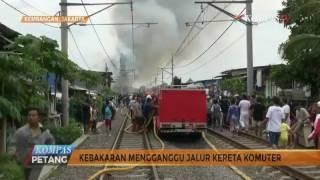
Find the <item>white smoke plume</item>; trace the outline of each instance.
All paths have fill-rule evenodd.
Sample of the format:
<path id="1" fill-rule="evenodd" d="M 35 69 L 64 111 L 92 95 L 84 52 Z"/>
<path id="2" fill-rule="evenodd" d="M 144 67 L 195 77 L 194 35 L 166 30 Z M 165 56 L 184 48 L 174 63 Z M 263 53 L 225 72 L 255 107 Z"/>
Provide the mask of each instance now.
<path id="1" fill-rule="evenodd" d="M 135 28 L 134 33 L 135 44 L 134 49 L 135 59 L 134 64 L 132 61 L 131 26 L 117 26 L 116 29 L 117 35 L 121 45 L 118 52 L 126 55 L 128 59 L 127 68 L 130 69 L 136 69 L 136 81 L 140 84 L 151 80 L 158 71 L 160 67 L 164 65 L 171 59 L 171 55 L 175 52 L 184 37 L 191 27 L 186 27 L 186 21 L 194 21 L 200 12 L 200 5 L 196 5 L 193 0 L 133 0 L 134 4 L 134 22 L 138 23 L 151 22 L 155 22 L 160 24 L 150 26 L 149 28 L 145 27 Z M 200 43 L 204 40 L 208 41 L 206 36 L 203 37 L 199 36 L 186 51 L 177 58 L 174 62 L 178 63 L 195 56 L 199 53 L 200 49 L 204 49 L 208 45 Z M 131 22 L 131 18 L 130 5 L 126 6 L 117 6 L 112 12 L 112 19 L 116 22 Z M 210 20 L 217 11 L 208 8 L 207 12 L 200 20 Z M 220 25 L 216 25 L 207 29 L 214 35 L 219 31 Z"/>

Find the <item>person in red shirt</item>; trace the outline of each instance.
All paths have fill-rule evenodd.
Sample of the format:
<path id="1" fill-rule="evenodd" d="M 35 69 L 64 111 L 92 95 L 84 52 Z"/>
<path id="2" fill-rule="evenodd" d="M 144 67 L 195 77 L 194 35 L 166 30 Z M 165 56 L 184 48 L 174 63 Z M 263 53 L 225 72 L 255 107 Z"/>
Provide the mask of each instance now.
<path id="1" fill-rule="evenodd" d="M 320 149 L 320 111 L 316 110 L 316 119 L 315 117 L 313 125 L 313 129 L 312 131 L 308 137 L 308 140 L 314 140 L 315 147 L 318 149 Z M 316 103 L 317 107 L 317 109 L 318 109 L 320 108 L 320 101 Z M 313 109 L 316 109 L 316 108 L 313 107 Z M 312 123 L 312 120 L 311 121 Z"/>

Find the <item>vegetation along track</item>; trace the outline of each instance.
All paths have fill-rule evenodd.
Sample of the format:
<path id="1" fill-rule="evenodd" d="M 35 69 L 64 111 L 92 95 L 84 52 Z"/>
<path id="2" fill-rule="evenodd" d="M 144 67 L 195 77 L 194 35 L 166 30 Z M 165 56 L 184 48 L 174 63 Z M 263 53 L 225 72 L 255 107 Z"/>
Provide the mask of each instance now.
<path id="1" fill-rule="evenodd" d="M 274 166 L 270 167 L 240 167 L 243 171 L 250 175 L 254 179 L 269 179 L 267 180 L 273 179 L 282 180 L 293 179 L 316 180 L 320 180 L 320 171 L 319 166 Z M 271 149 L 270 145 L 266 140 L 262 139 L 250 134 L 244 133 L 239 136 L 237 135 L 233 137 L 230 132 L 226 130 L 222 132 L 211 129 L 208 129 L 207 132 L 208 139 L 215 144 L 217 148 L 222 149 L 233 149 L 237 148 L 244 149 Z"/>

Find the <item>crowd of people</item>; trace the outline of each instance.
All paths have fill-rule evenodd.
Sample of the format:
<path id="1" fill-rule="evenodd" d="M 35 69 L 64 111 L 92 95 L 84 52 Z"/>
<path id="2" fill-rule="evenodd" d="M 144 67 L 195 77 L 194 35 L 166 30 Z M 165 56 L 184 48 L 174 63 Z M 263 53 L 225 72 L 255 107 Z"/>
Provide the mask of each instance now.
<path id="1" fill-rule="evenodd" d="M 110 98 L 106 98 L 104 103 L 103 104 L 101 111 L 100 110 L 99 111 L 96 103 L 94 100 L 90 100 L 88 99 L 84 104 L 82 108 L 83 118 L 82 116 L 83 122 L 83 128 L 84 134 L 93 133 L 98 133 L 97 128 L 97 123 L 100 117 L 104 122 L 107 132 L 111 137 L 111 125 L 112 120 L 114 120 L 116 114 L 117 108 L 113 97 Z M 101 115 L 101 116 L 98 115 L 102 114 Z"/>
<path id="2" fill-rule="evenodd" d="M 320 101 L 312 104 L 307 108 L 299 104 L 295 106 L 290 106 L 288 101 L 286 98 L 272 97 L 272 103 L 267 105 L 262 101 L 264 100 L 260 97 L 253 96 L 249 97 L 245 95 L 241 97 L 237 96 L 233 97 L 212 98 L 208 95 L 207 100 L 207 108 L 208 126 L 215 129 L 223 131 L 224 126 L 228 126 L 233 136 L 240 135 L 240 132 L 253 133 L 257 136 L 261 137 L 265 134 L 273 148 L 293 148 L 297 147 L 298 141 L 298 133 L 303 130 L 303 127 L 310 125 L 312 129 L 307 139 L 314 142 L 316 148 L 320 149 Z"/>
<path id="3" fill-rule="evenodd" d="M 100 117 L 104 122 L 106 131 L 111 137 L 112 122 L 115 118 L 116 113 L 118 108 L 126 107 L 130 110 L 130 114 L 132 121 L 132 131 L 138 131 L 143 128 L 143 125 L 147 123 L 147 121 L 151 118 L 156 115 L 157 111 L 158 103 L 156 96 L 135 94 L 131 96 L 127 95 L 120 95 L 116 98 L 112 97 L 106 99 L 100 112 L 97 107 L 96 102 L 88 99 L 84 105 L 82 110 L 83 114 L 83 129 L 85 134 L 92 133 L 97 133 L 97 123 Z M 149 127 L 153 127 L 152 120 L 149 124 Z M 101 113 L 101 116 L 97 115 Z"/>
<path id="4" fill-rule="evenodd" d="M 157 111 L 158 103 L 157 99 L 155 96 L 147 95 L 134 95 L 129 98 L 130 102 L 128 103 L 127 99 L 124 99 L 121 103 L 126 105 L 129 109 L 132 122 L 132 131 L 136 132 L 146 128 L 146 129 L 154 127 L 153 126 L 153 120 L 152 118 L 156 115 Z"/>

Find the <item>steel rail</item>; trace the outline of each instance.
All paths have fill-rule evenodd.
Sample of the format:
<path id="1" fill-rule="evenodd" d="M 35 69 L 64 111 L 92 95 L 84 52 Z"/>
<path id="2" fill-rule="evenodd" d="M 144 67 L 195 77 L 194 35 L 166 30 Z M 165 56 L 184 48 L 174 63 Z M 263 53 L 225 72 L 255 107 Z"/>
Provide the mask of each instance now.
<path id="1" fill-rule="evenodd" d="M 292 177 L 299 179 L 310 180 L 316 180 L 316 179 L 309 175 L 295 169 L 291 167 L 287 166 L 272 166 L 272 167 L 277 169 Z M 243 149 L 254 149 L 252 148 L 237 141 L 236 141 L 230 137 L 228 137 L 224 135 L 221 133 L 215 131 L 209 128 L 208 127 L 207 132 L 209 132 L 221 138 L 227 140 L 225 141 L 229 142 L 235 146 L 239 147 Z M 267 143 L 263 143 L 260 138 L 261 143 L 265 145 Z"/>

